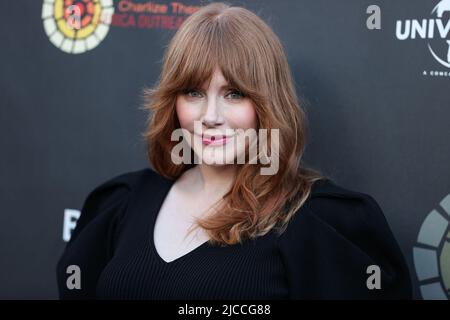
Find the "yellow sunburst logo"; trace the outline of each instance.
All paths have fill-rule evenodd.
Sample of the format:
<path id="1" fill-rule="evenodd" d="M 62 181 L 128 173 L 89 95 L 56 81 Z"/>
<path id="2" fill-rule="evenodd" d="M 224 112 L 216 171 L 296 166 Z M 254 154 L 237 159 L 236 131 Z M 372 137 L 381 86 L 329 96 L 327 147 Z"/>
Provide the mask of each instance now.
<path id="1" fill-rule="evenodd" d="M 44 29 L 51 42 L 58 48 L 67 53 L 78 54 L 94 49 L 106 36 L 110 27 L 112 17 L 114 13 L 114 8 L 112 0 L 44 0 L 42 10 L 42 16 Z"/>

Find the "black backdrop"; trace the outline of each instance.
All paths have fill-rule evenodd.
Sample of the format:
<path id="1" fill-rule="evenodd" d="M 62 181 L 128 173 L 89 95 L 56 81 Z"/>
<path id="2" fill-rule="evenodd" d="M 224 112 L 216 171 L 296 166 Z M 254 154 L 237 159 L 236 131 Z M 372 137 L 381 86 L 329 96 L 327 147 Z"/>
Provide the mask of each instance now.
<path id="1" fill-rule="evenodd" d="M 406 20 L 436 19 L 438 13 L 431 11 L 439 1 L 294 0 L 276 1 L 229 1 L 253 10 L 271 25 L 284 43 L 299 93 L 302 97 L 309 119 L 309 141 L 305 155 L 306 163 L 328 174 L 343 186 L 371 194 L 378 201 L 406 256 L 415 285 L 415 298 L 448 298 L 450 285 L 450 116 L 450 68 L 434 58 L 428 44 L 442 60 L 447 61 L 447 37 L 431 36 L 400 40 L 396 31 L 397 20 L 405 30 Z M 152 85 L 158 78 L 164 47 L 178 26 L 189 13 L 189 7 L 173 12 L 175 2 L 163 1 L 153 2 L 169 6 L 166 13 L 130 12 L 130 3 L 101 1 L 105 11 L 115 9 L 111 25 L 106 25 L 89 41 L 74 46 L 55 30 L 54 23 L 57 13 L 51 11 L 54 0 L 0 0 L 0 205 L 0 298 L 57 298 L 55 264 L 65 245 L 63 238 L 64 218 L 80 208 L 89 190 L 114 175 L 148 166 L 144 144 L 140 135 L 144 128 L 146 113 L 141 109 L 143 87 Z M 378 5 L 381 10 L 381 30 L 369 30 L 366 25 L 368 5 Z M 441 2 L 444 26 L 450 16 L 446 10 L 447 0 Z M 197 6 L 206 3 L 198 1 L 178 1 L 185 6 Z"/>

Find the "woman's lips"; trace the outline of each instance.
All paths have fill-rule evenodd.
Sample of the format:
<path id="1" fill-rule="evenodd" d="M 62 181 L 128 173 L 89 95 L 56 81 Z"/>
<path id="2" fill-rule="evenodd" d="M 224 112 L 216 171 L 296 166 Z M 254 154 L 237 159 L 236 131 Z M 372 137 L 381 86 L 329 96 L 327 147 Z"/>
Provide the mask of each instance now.
<path id="1" fill-rule="evenodd" d="M 205 145 L 223 145 L 227 143 L 229 141 L 230 137 L 225 135 L 207 136 L 206 136 L 202 134 L 202 143 Z"/>

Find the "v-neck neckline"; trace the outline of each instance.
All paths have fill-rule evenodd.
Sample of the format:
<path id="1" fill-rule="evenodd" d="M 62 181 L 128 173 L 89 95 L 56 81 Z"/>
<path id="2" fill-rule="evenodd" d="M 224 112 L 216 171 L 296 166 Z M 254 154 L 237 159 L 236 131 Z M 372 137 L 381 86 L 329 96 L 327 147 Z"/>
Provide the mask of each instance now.
<path id="1" fill-rule="evenodd" d="M 154 197 L 149 197 L 154 203 L 151 214 L 149 230 L 149 237 L 148 241 L 153 254 L 160 263 L 167 266 L 176 264 L 182 261 L 193 257 L 201 252 L 203 248 L 210 246 L 210 242 L 206 241 L 201 244 L 193 249 L 182 255 L 173 260 L 169 261 L 164 260 L 159 254 L 156 248 L 154 238 L 154 234 L 156 221 L 163 204 L 167 197 L 176 180 L 171 180 L 161 176 L 157 177 L 162 179 L 163 183 L 158 185 L 157 192 Z M 147 183 L 157 183 L 156 181 L 150 181 Z"/>

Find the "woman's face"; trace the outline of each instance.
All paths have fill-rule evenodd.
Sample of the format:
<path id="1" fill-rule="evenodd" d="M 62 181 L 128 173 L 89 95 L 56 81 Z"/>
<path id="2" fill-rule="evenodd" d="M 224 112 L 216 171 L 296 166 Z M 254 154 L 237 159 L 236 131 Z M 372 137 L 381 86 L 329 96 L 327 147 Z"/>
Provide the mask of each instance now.
<path id="1" fill-rule="evenodd" d="M 208 88 L 206 83 L 200 88 L 193 88 L 177 96 L 176 105 L 176 111 L 181 127 L 190 133 L 190 137 L 185 137 L 186 141 L 198 157 L 199 161 L 208 165 L 220 165 L 236 163 L 236 156 L 244 154 L 249 142 L 245 138 L 245 144 L 236 142 L 242 137 L 243 131 L 234 129 L 257 129 L 257 119 L 254 104 L 249 98 L 244 96 L 238 91 L 229 87 L 220 69 L 216 68 Z"/>

